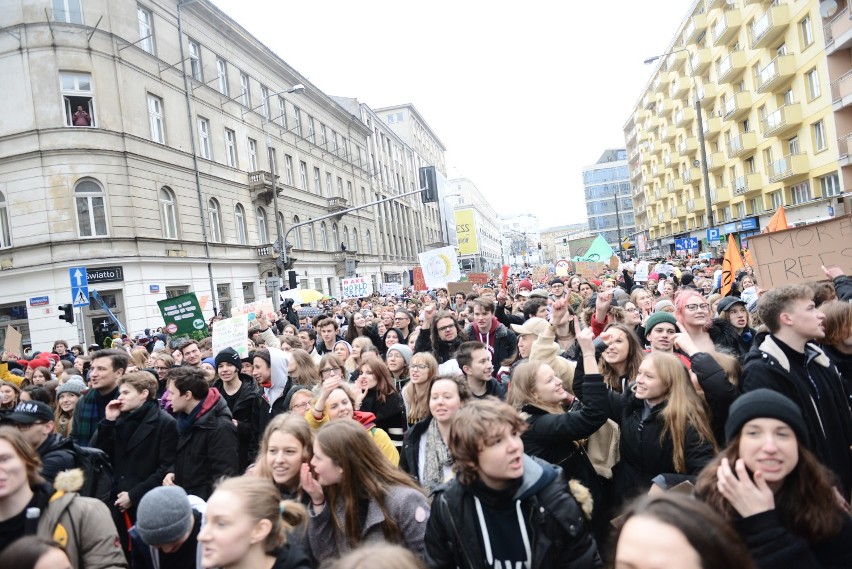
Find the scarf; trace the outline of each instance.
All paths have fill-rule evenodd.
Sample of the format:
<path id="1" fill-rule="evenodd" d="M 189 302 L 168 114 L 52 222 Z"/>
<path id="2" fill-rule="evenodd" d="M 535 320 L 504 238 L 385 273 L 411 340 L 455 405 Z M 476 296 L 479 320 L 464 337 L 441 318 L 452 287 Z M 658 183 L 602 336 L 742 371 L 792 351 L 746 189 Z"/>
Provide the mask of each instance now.
<path id="1" fill-rule="evenodd" d="M 444 482 L 444 468 L 451 465 L 452 459 L 447 446 L 441 436 L 438 426 L 438 422 L 433 419 L 428 426 L 426 433 L 426 443 L 424 455 L 424 466 L 423 477 L 420 482 L 431 492 L 435 488 Z"/>

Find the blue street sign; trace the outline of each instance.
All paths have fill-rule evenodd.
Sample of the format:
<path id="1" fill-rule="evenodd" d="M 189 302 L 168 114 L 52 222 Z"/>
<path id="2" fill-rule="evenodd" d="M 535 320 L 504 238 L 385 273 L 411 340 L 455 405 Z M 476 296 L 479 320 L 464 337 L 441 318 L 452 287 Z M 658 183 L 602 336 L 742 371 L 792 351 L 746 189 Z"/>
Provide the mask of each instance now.
<path id="1" fill-rule="evenodd" d="M 719 228 L 711 228 L 707 229 L 707 240 L 710 241 L 718 241 L 720 236 L 720 232 Z"/>
<path id="2" fill-rule="evenodd" d="M 89 306 L 89 298 L 87 274 L 85 267 L 73 267 L 69 269 L 69 274 L 72 296 L 72 303 L 74 307 Z"/>

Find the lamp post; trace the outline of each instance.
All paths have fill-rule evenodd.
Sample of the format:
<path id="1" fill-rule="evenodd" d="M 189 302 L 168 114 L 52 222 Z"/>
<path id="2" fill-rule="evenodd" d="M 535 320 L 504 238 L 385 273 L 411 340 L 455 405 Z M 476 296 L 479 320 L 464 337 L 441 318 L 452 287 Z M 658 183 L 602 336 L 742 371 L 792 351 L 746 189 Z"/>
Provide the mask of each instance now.
<path id="1" fill-rule="evenodd" d="M 700 102 L 697 91 L 698 87 L 694 77 L 692 77 L 694 96 L 694 109 L 696 113 L 698 130 L 698 138 L 701 158 L 700 163 L 704 187 L 704 198 L 706 211 L 707 227 L 708 230 L 714 226 L 714 219 L 711 202 L 709 173 L 708 169 L 703 121 Z M 685 48 L 680 48 L 658 55 L 645 59 L 644 64 L 649 64 L 669 55 L 683 51 L 689 51 Z M 716 257 L 718 253 L 718 245 L 710 245 L 713 256 Z"/>

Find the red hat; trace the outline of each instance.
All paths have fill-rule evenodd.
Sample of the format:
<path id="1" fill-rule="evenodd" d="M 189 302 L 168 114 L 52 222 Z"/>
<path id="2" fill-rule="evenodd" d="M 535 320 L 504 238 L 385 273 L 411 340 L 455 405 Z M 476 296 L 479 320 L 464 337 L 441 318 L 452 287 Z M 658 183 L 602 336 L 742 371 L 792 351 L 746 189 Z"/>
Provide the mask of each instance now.
<path id="1" fill-rule="evenodd" d="M 519 283 L 518 288 L 519 289 L 524 288 L 531 291 L 533 288 L 532 282 L 528 279 L 524 279 Z"/>
<path id="2" fill-rule="evenodd" d="M 31 370 L 40 367 L 50 368 L 51 363 L 48 359 L 36 358 L 28 362 L 28 366 Z"/>
<path id="3" fill-rule="evenodd" d="M 59 354 L 49 353 L 44 355 L 48 358 L 54 361 L 54 363 L 58 362 L 60 359 Z"/>
<path id="4" fill-rule="evenodd" d="M 18 365 L 25 369 L 28 367 L 29 361 L 25 359 L 20 359 L 18 360 L 17 361 Z"/>

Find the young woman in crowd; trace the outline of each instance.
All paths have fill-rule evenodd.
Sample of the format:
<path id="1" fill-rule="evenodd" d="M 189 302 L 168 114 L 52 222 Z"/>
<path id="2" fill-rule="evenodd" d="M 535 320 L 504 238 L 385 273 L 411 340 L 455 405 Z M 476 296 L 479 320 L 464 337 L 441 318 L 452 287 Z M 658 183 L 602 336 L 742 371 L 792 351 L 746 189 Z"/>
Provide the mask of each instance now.
<path id="1" fill-rule="evenodd" d="M 628 386 L 637 375 L 644 356 L 644 351 L 634 331 L 623 324 L 610 324 L 599 337 L 606 347 L 599 355 L 598 368 L 603 376 L 605 384 L 613 391 L 618 394 L 628 392 Z M 584 366 L 578 362 L 573 383 L 574 394 L 583 401 L 584 397 L 582 390 L 584 381 Z"/>
<path id="2" fill-rule="evenodd" d="M 303 417 L 306 412 L 310 409 L 314 396 L 312 391 L 303 387 L 295 386 L 295 391 L 293 391 L 290 397 L 289 409 L 290 413 Z"/>
<path id="3" fill-rule="evenodd" d="M 167 388 L 167 381 L 166 376 L 169 370 L 176 365 L 173 357 L 165 352 L 155 352 L 154 363 L 154 370 L 156 371 L 158 384 L 157 393 L 158 398 L 162 398 Z"/>
<path id="4" fill-rule="evenodd" d="M 313 557 L 320 562 L 330 558 L 339 556 L 364 543 L 383 541 L 402 544 L 419 556 L 423 553 L 426 524 L 429 514 L 429 505 L 425 495 L 409 477 L 385 459 L 364 430 L 351 421 L 334 421 L 320 429 L 315 438 L 311 466 L 302 465 L 301 486 L 311 499 L 308 540 Z"/>
<path id="5" fill-rule="evenodd" d="M 33 374 L 30 380 L 31 385 L 39 386 L 43 386 L 47 382 L 52 380 L 52 375 L 50 370 L 46 367 L 38 367 L 34 369 Z"/>
<path id="6" fill-rule="evenodd" d="M 757 389 L 741 396 L 731 407 L 726 427 L 728 446 L 700 473 L 695 492 L 727 520 L 745 540 L 757 565 L 762 569 L 808 568 L 813 569 L 852 567 L 852 520 L 844 509 L 833 485 L 833 476 L 806 447 L 809 434 L 799 407 L 784 395 L 768 389 Z"/>
<path id="7" fill-rule="evenodd" d="M 405 408 L 402 398 L 394 386 L 394 382 L 387 365 L 379 359 L 370 359 L 361 364 L 357 389 L 366 390 L 360 409 L 365 412 L 374 413 L 376 426 L 386 431 L 397 447 L 401 446 L 404 433 L 407 427 Z"/>
<path id="8" fill-rule="evenodd" d="M 241 373 L 242 361 L 237 351 L 232 348 L 224 348 L 216 356 L 214 361 L 217 371 L 218 379 L 211 385 L 217 389 L 225 401 L 237 426 L 239 455 L 239 472 L 244 471 L 256 454 L 257 450 L 259 434 L 256 429 L 259 423 L 257 415 L 260 410 L 260 389 L 252 377 Z"/>
<path id="9" fill-rule="evenodd" d="M 309 411 L 305 413 L 305 417 L 312 429 L 316 430 L 326 423 L 338 420 L 354 420 L 361 424 L 362 428 L 368 431 L 383 455 L 394 464 L 399 464 L 399 452 L 386 431 L 376 425 L 376 416 L 371 412 L 359 411 L 366 390 L 356 389 L 345 382 L 344 378 L 346 373 L 341 362 L 332 354 L 324 354 L 320 364 L 320 369 L 323 380 L 318 394 Z"/>
<path id="10" fill-rule="evenodd" d="M 750 325 L 750 315 L 743 300 L 734 296 L 730 296 L 721 299 L 717 304 L 718 320 L 729 323 L 730 327 L 724 326 L 719 329 L 729 332 L 733 330 L 737 337 L 728 338 L 726 344 L 733 348 L 732 355 L 742 359 L 751 348 L 756 332 Z M 718 339 L 715 344 L 719 345 Z"/>
<path id="11" fill-rule="evenodd" d="M 375 344 L 380 344 L 380 338 L 376 327 L 369 322 L 361 311 L 355 311 L 348 320 L 348 327 L 344 339 L 348 342 L 353 345 L 355 340 L 360 337 L 365 337 Z"/>
<path id="12" fill-rule="evenodd" d="M 272 348 L 253 351 L 253 377 L 263 389 L 263 393 L 259 402 L 260 408 L 258 415 L 258 425 L 256 432 L 260 433 L 264 431 L 267 424 L 274 416 L 284 412 L 288 409 L 286 396 L 292 386 L 292 382 L 288 376 L 287 370 L 289 365 L 288 356 L 283 351 Z"/>
<path id="13" fill-rule="evenodd" d="M 262 438 L 260 450 L 252 474 L 274 481 L 283 499 L 296 501 L 308 505 L 308 497 L 300 488 L 300 475 L 301 465 L 310 461 L 313 441 L 313 433 L 303 416 L 292 413 L 275 416 L 270 422 Z"/>
<path id="14" fill-rule="evenodd" d="M 401 393 L 406 410 L 407 420 L 409 427 L 426 418 L 429 414 L 429 393 L 431 380 L 438 375 L 438 363 L 430 353 L 422 352 L 414 354 L 411 358 L 410 369 L 410 380 L 404 387 Z"/>
<path id="15" fill-rule="evenodd" d="M 420 334 L 420 330 L 418 329 L 409 334 L 406 343 L 413 353 L 415 352 L 415 348 L 418 335 Z"/>
<path id="16" fill-rule="evenodd" d="M 754 564 L 744 543 L 728 524 L 713 510 L 695 499 L 675 493 L 639 497 L 627 507 L 619 521 L 613 540 L 615 549 L 611 566 L 616 568 L 645 569 L 671 568 L 686 569 L 754 569 Z"/>
<path id="17" fill-rule="evenodd" d="M 81 381 L 72 380 L 65 383 L 57 388 L 57 402 L 54 421 L 55 427 L 55 431 L 64 437 L 70 437 L 73 423 L 73 413 L 78 400 L 86 390 L 86 385 Z"/>
<path id="18" fill-rule="evenodd" d="M 20 399 L 21 390 L 16 384 L 4 381 L 0 381 L 0 413 L 12 412 L 17 405 Z"/>
<path id="19" fill-rule="evenodd" d="M 15 541 L 0 554 L 0 566 L 18 569 L 72 569 L 73 567 L 65 551 L 56 541 L 37 536 L 27 536 Z"/>
<path id="20" fill-rule="evenodd" d="M 384 334 L 382 338 L 382 355 L 386 354 L 388 349 L 392 346 L 401 343 L 405 343 L 406 341 L 403 331 L 397 328 L 389 328 Z"/>
<path id="21" fill-rule="evenodd" d="M 321 383 L 317 366 L 312 357 L 308 352 L 303 349 L 293 349 L 288 356 L 288 375 L 294 385 L 305 386 L 311 389 Z"/>
<path id="22" fill-rule="evenodd" d="M 130 352 L 130 365 L 135 367 L 140 370 L 148 367 L 148 362 L 149 354 L 146 348 L 142 347 L 133 348 Z"/>
<path id="23" fill-rule="evenodd" d="M 207 502 L 205 515 L 206 523 L 202 526 L 197 538 L 201 551 L 201 566 L 205 568 L 234 569 L 270 568 L 275 569 L 311 569 L 312 565 L 308 556 L 294 536 L 294 528 L 304 524 L 308 516 L 303 505 L 292 501 L 282 501 L 276 487 L 266 479 L 248 476 L 242 476 L 228 479 L 220 483 Z"/>
<path id="24" fill-rule="evenodd" d="M 333 345 L 332 353 L 342 362 L 350 375 L 353 370 L 350 370 L 347 366 L 347 362 L 349 362 L 352 355 L 352 347 L 346 340 L 339 340 Z"/>
<path id="25" fill-rule="evenodd" d="M 619 423 L 621 431 L 620 442 L 621 459 L 614 469 L 613 486 L 615 501 L 619 503 L 649 489 L 654 478 L 660 475 L 675 474 L 684 478 L 698 474 L 715 455 L 715 443 L 704 401 L 698 395 L 681 360 L 671 353 L 655 352 L 647 355 L 639 367 L 634 390 L 621 396 L 611 395 L 610 418 Z"/>
<path id="26" fill-rule="evenodd" d="M 115 480 L 113 514 L 125 552 L 128 548 L 127 533 L 130 523 L 135 522 L 136 507 L 146 492 L 159 485 L 175 462 L 178 438 L 176 420 L 158 407 L 156 399 L 156 381 L 150 373 L 141 371 L 124 374 L 119 380 L 119 397 L 108 403 L 105 410 L 105 419 L 100 422 L 92 440 L 92 446 L 101 449 L 109 456 Z"/>
<path id="27" fill-rule="evenodd" d="M 840 371 L 846 389 L 846 393 L 852 405 L 852 303 L 839 301 L 825 304 L 819 309 L 825 316 L 823 323 L 825 335 L 820 344 L 822 348 Z"/>
<path id="28" fill-rule="evenodd" d="M 400 456 L 400 468 L 406 472 L 429 493 L 452 477 L 452 459 L 447 444 L 451 424 L 458 410 L 472 397 L 467 383 L 461 375 L 436 376 L 429 384 L 429 415 L 411 428 L 406 434 Z"/>
<path id="29" fill-rule="evenodd" d="M 719 350 L 736 355 L 741 351 L 739 336 L 729 321 L 720 319 L 714 321 L 711 316 L 711 305 L 697 290 L 686 288 L 677 294 L 674 300 L 675 314 L 682 332 L 688 333 L 700 351 L 710 353 Z M 720 300 L 718 306 L 724 301 Z"/>
<path id="30" fill-rule="evenodd" d="M 654 305 L 654 300 L 650 293 L 646 289 L 637 288 L 631 293 L 630 298 L 631 302 L 638 308 L 642 319 L 643 320 L 653 313 Z"/>
<path id="31" fill-rule="evenodd" d="M 412 355 L 410 348 L 405 343 L 400 343 L 389 348 L 386 354 L 386 363 L 391 375 L 395 388 L 400 392 L 408 382 L 410 378 L 409 365 Z"/>

